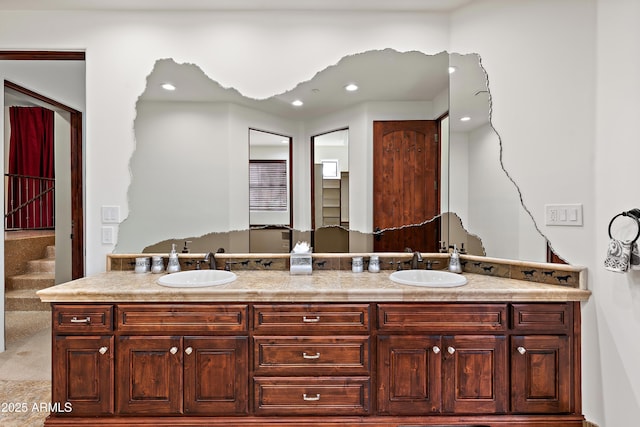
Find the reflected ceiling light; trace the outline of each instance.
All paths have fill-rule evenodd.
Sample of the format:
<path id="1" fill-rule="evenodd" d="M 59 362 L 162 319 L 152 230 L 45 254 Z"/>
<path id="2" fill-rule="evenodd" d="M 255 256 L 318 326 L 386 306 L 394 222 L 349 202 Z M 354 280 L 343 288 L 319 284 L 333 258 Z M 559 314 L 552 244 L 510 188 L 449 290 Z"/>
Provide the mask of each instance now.
<path id="1" fill-rule="evenodd" d="M 356 84 L 352 83 L 345 86 L 345 90 L 351 92 L 356 91 L 358 90 L 358 86 Z"/>
<path id="2" fill-rule="evenodd" d="M 170 83 L 165 83 L 160 86 L 165 90 L 169 91 L 173 91 L 177 88 L 172 84 Z"/>
<path id="3" fill-rule="evenodd" d="M 303 105 L 304 103 L 300 100 L 294 100 L 292 103 L 292 105 L 298 107 Z"/>
<path id="4" fill-rule="evenodd" d="M 457 67 L 453 66 L 449 66 L 448 69 L 448 73 L 451 74 L 455 73 L 457 69 Z"/>
<path id="5" fill-rule="evenodd" d="M 465 121 L 469 121 L 472 119 L 468 116 L 463 116 L 465 117 L 460 118 L 460 121 L 467 122 Z"/>
<path id="6" fill-rule="evenodd" d="M 282 144 L 286 144 L 290 141 L 288 139 L 284 139 L 282 140 L 281 141 Z"/>

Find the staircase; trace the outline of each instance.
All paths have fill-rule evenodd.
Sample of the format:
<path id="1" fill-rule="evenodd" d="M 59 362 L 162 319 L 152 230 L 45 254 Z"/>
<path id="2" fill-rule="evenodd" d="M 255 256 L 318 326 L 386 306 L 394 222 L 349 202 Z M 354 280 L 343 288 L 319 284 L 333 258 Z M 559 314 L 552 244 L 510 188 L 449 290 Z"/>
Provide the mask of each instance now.
<path id="1" fill-rule="evenodd" d="M 41 302 L 39 298 L 36 294 L 38 290 L 53 286 L 55 283 L 55 246 L 47 246 L 44 251 L 44 258 L 28 261 L 24 273 L 7 277 L 5 285 L 5 311 L 46 311 L 50 310 L 50 304 Z"/>

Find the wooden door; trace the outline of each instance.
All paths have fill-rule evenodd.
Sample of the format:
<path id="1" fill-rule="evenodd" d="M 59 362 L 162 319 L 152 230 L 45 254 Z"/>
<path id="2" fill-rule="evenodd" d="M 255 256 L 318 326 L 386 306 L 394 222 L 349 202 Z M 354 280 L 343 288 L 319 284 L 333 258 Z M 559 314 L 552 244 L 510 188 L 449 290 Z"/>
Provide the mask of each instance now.
<path id="1" fill-rule="evenodd" d="M 506 412 L 508 405 L 508 370 L 506 344 L 505 336 L 451 336 L 443 337 L 442 350 L 444 356 L 443 367 L 443 412 L 466 413 L 497 413 Z"/>
<path id="2" fill-rule="evenodd" d="M 441 367 L 440 336 L 379 336 L 378 342 L 378 411 L 383 414 L 396 415 L 419 415 L 439 413 L 441 409 Z"/>
<path id="3" fill-rule="evenodd" d="M 409 227 L 385 231 L 374 238 L 374 251 L 402 251 L 406 248 L 426 252 L 437 252 L 440 238 L 440 218 L 424 223 L 440 215 L 440 151 L 437 121 L 374 121 L 373 202 L 374 231 L 405 226 Z"/>
<path id="4" fill-rule="evenodd" d="M 52 403 L 56 409 L 56 415 L 63 415 L 67 414 L 77 416 L 86 415 L 90 416 L 112 414 L 114 410 L 113 394 L 113 337 L 105 336 L 58 336 L 54 337 L 53 354 L 52 385 Z"/>
<path id="5" fill-rule="evenodd" d="M 184 410 L 185 414 L 240 415 L 248 413 L 248 337 L 184 337 Z"/>
<path id="6" fill-rule="evenodd" d="M 124 336 L 119 338 L 116 364 L 117 378 L 117 412 L 121 414 L 156 415 L 177 414 L 182 411 L 182 360 L 181 341 L 180 337 L 135 336 L 135 337 Z"/>
<path id="7" fill-rule="evenodd" d="M 520 413 L 567 413 L 571 411 L 571 387 L 572 375 L 570 345 L 570 339 L 567 335 L 553 336 L 512 336 L 511 368 L 512 388 L 512 411 Z"/>

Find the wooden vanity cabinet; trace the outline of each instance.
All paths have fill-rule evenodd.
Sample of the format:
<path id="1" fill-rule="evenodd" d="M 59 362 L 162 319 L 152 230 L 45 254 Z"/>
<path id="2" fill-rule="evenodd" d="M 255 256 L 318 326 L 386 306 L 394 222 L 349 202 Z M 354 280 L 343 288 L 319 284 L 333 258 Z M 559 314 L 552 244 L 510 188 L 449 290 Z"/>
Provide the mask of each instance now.
<path id="1" fill-rule="evenodd" d="M 507 411 L 509 399 L 508 388 L 508 370 L 506 330 L 507 304 L 440 304 L 418 305 L 378 304 L 378 411 L 387 414 L 413 415 L 446 413 L 467 414 L 482 414 L 503 413 Z M 429 335 L 415 335 L 420 330 Z M 465 331 L 475 331 L 474 336 Z M 487 332 L 478 336 L 477 332 Z"/>
<path id="2" fill-rule="evenodd" d="M 117 377 L 117 400 L 116 413 L 161 415 L 180 414 L 239 415 L 248 413 L 248 305 L 178 304 L 118 304 L 116 310 L 118 335 L 116 365 Z M 211 336 L 215 334 L 222 334 L 227 336 Z M 194 335 L 177 335 L 187 333 Z"/>
<path id="3" fill-rule="evenodd" d="M 259 415 L 286 416 L 297 415 L 366 415 L 370 413 L 371 366 L 370 355 L 370 304 L 285 304 L 263 305 L 254 305 L 253 349 L 254 369 L 254 414 Z"/>
<path id="4" fill-rule="evenodd" d="M 113 305 L 84 305 L 60 304 L 52 308 L 52 404 L 57 406 L 57 415 L 63 416 L 67 415 L 82 416 L 111 415 L 114 411 L 114 362 Z"/>
<path id="5" fill-rule="evenodd" d="M 241 427 L 299 425 L 318 427 L 482 426 L 487 427 L 578 427 L 582 426 L 580 378 L 580 306 L 578 302 L 538 303 L 393 303 L 171 303 L 53 304 L 53 402 L 72 405 L 72 412 L 55 412 L 46 420 L 45 426 L 105 425 L 160 426 L 177 425 Z"/>

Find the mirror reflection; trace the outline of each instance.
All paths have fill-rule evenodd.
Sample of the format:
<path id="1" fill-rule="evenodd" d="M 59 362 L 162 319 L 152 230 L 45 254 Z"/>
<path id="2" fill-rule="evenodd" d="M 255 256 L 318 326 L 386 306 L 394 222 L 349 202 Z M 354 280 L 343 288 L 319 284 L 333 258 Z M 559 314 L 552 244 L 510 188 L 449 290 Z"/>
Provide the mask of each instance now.
<path id="1" fill-rule="evenodd" d="M 291 137 L 253 129 L 249 129 L 249 213 L 250 229 L 249 234 L 250 252 L 261 253 L 285 253 L 291 251 L 291 234 L 290 230 L 292 225 L 291 192 L 291 165 L 290 161 Z"/>
<path id="2" fill-rule="evenodd" d="M 312 246 L 316 252 L 349 252 L 349 129 L 342 129 L 323 134 L 312 136 L 312 153 L 313 175 L 311 194 L 312 194 Z"/>
<path id="3" fill-rule="evenodd" d="M 190 250 L 201 252 L 223 247 L 229 252 L 287 252 L 292 241 L 313 239 L 315 252 L 343 251 L 364 252 L 383 250 L 376 241 L 387 239 L 398 245 L 393 250 L 411 249 L 429 251 L 455 244 L 474 254 L 543 261 L 546 257 L 524 247 L 546 248 L 545 242 L 520 199 L 519 193 L 501 165 L 501 142 L 490 123 L 490 99 L 486 76 L 477 55 L 402 53 L 387 49 L 348 56 L 285 93 L 262 100 L 247 98 L 231 88 L 223 88 L 194 64 L 178 64 L 169 59 L 158 60 L 136 105 L 137 115 L 134 125 L 136 148 L 131 159 L 131 184 L 129 190 L 129 216 L 120 226 L 116 252 L 166 252 L 172 242 L 191 241 Z M 438 154 L 429 165 L 405 174 L 398 168 L 395 189 L 378 190 L 375 178 L 391 172 L 384 166 L 377 172 L 374 148 L 374 122 L 386 123 L 394 121 L 414 122 L 429 121 L 434 124 Z M 263 133 L 288 140 L 288 198 L 286 210 L 268 211 L 251 208 L 251 164 L 258 160 L 252 139 Z M 339 207 L 324 219 L 316 162 L 341 175 Z M 413 216 L 402 216 L 383 224 L 375 214 L 391 204 L 391 194 L 410 195 L 405 212 L 422 212 Z M 315 159 L 324 135 L 331 135 L 335 130 L 347 132 L 346 154 L 323 154 Z M 395 231 L 420 227 L 430 247 L 396 236 Z M 430 211 L 420 211 L 413 196 L 429 187 Z M 331 247 L 323 247 L 323 233 L 327 227 L 344 235 Z M 429 169 L 429 182 L 406 183 L 401 179 Z M 171 81 L 177 89 L 169 92 L 160 87 Z M 359 87 L 356 91 L 345 90 L 353 82 Z M 408 145 L 421 151 L 420 142 Z M 378 209 L 374 197 L 382 194 Z M 253 231 L 272 236 L 264 239 Z"/>

